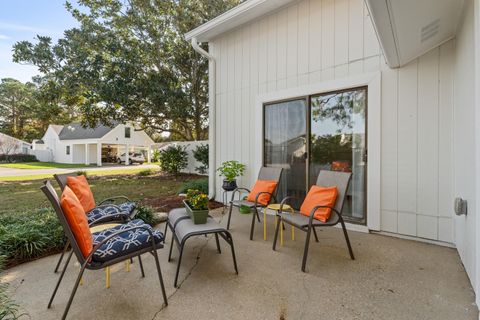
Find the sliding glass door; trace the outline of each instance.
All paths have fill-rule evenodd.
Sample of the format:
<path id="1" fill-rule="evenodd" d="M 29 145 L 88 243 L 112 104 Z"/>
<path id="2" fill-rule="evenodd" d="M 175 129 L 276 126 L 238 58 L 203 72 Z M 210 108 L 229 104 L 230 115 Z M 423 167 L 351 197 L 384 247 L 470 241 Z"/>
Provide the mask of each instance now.
<path id="1" fill-rule="evenodd" d="M 307 99 L 299 99 L 267 105 L 264 107 L 264 162 L 265 166 L 280 167 L 284 169 L 278 192 L 278 197 L 281 201 L 286 195 L 295 196 L 303 199 L 306 193 L 307 143 Z M 294 203 L 298 206 L 301 203 Z"/>
<path id="2" fill-rule="evenodd" d="M 352 183 L 347 195 L 344 211 L 345 218 L 353 222 L 366 223 L 366 168 L 367 152 L 366 148 L 367 130 L 366 124 L 367 108 L 367 88 L 363 87 L 303 97 L 264 105 L 264 165 L 285 168 L 279 192 L 279 200 L 288 195 L 303 198 L 311 185 L 315 184 L 320 169 L 327 170 L 352 172 Z M 293 203 L 298 208 L 301 202 Z"/>

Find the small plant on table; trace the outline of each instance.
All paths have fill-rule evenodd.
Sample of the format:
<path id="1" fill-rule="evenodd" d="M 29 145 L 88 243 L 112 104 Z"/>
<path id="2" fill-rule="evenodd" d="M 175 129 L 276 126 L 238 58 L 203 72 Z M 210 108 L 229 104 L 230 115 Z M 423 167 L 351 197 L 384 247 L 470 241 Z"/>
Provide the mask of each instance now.
<path id="1" fill-rule="evenodd" d="M 209 202 L 208 196 L 204 193 L 198 190 L 192 189 L 188 189 L 186 197 L 184 201 L 185 207 L 187 212 L 194 223 L 195 224 L 202 224 L 207 222 L 208 214 L 209 210 L 208 209 L 208 200 Z"/>

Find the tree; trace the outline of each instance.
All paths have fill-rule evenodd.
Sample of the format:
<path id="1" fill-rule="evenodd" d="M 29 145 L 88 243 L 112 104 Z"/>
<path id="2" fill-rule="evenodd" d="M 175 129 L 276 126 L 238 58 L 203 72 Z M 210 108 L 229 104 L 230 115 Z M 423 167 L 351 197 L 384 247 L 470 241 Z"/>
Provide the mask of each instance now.
<path id="1" fill-rule="evenodd" d="M 179 139 L 190 140 L 206 140 L 208 133 L 208 61 L 193 50 L 188 42 L 184 40 L 184 33 L 222 13 L 240 2 L 236 0 L 207 1 L 203 0 L 78 0 L 80 8 L 76 8 L 67 2 L 66 7 L 81 26 L 65 31 L 64 38 L 53 44 L 51 38 L 38 35 L 36 44 L 26 41 L 16 43 L 14 47 L 14 62 L 34 64 L 61 88 L 66 101 L 80 106 L 85 124 L 93 126 L 100 122 L 108 124 L 112 121 L 137 121 L 146 129 L 150 128 L 162 133 L 167 132 Z"/>

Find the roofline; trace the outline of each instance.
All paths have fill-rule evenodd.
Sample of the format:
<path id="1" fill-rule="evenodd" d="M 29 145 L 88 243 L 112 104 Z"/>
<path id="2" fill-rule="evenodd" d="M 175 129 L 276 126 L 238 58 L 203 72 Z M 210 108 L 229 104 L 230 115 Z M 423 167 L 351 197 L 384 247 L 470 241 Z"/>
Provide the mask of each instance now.
<path id="1" fill-rule="evenodd" d="M 195 37 L 200 42 L 207 42 L 219 35 L 251 21 L 288 4 L 299 0 L 248 0 L 244 2 L 220 15 L 209 21 L 190 31 L 185 34 L 185 39 L 189 41 Z M 266 6 L 264 10 L 255 10 L 262 5 Z"/>

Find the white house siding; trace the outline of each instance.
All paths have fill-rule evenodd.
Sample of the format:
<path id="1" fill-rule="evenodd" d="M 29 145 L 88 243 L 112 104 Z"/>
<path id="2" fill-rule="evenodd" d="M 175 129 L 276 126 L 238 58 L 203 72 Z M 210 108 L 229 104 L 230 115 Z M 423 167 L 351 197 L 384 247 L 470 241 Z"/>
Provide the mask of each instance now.
<path id="1" fill-rule="evenodd" d="M 450 41 L 400 69 L 391 70 L 385 63 L 366 8 L 361 0 L 304 0 L 221 36 L 210 42 L 210 51 L 217 60 L 217 86 L 216 90 L 217 110 L 217 166 L 225 160 L 236 159 L 247 164 L 254 163 L 254 147 L 262 142 L 262 137 L 253 135 L 253 118 L 263 116 L 256 102 L 257 96 L 277 91 L 365 73 L 382 71 L 381 124 L 381 226 L 382 231 L 453 243 L 454 236 L 452 220 L 453 182 L 453 70 L 455 43 Z M 246 176 L 239 183 L 249 186 L 253 183 L 259 168 L 248 166 Z M 217 179 L 217 199 L 221 198 L 221 180 Z"/>
<path id="2" fill-rule="evenodd" d="M 474 8 L 473 1 L 466 1 L 466 8 L 463 23 L 459 28 L 456 44 L 455 71 L 454 77 L 455 83 L 455 103 L 453 128 L 454 126 L 454 185 L 455 195 L 468 200 L 468 216 L 455 217 L 455 240 L 458 251 L 472 283 L 477 293 L 477 305 L 480 304 L 478 276 L 478 262 L 479 256 L 476 237 L 479 231 L 476 227 L 477 211 L 475 175 L 479 160 L 475 160 L 475 144 L 478 137 L 475 133 L 477 125 L 475 121 L 475 89 L 479 89 L 475 85 L 475 52 L 474 23 Z"/>

